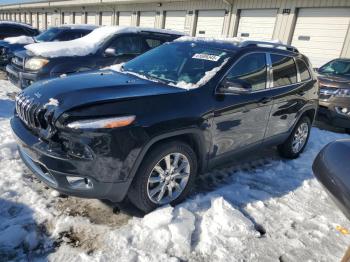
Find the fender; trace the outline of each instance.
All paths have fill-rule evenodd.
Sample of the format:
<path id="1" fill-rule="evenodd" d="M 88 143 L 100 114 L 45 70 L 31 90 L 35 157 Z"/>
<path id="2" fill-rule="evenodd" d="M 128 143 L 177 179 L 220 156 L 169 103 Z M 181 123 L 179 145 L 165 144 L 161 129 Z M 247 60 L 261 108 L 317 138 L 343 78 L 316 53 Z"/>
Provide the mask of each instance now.
<path id="1" fill-rule="evenodd" d="M 200 161 L 202 168 L 198 171 L 200 172 L 206 169 L 207 169 L 208 163 L 208 154 L 209 150 L 206 147 L 205 139 L 203 133 L 200 129 L 194 128 L 187 128 L 189 129 L 184 129 L 173 131 L 168 133 L 162 134 L 151 139 L 143 148 L 139 154 L 131 171 L 129 176 L 128 177 L 129 185 L 130 185 L 134 178 L 137 171 L 140 166 L 142 161 L 149 150 L 154 144 L 162 140 L 167 139 L 181 135 L 195 135 L 200 141 L 197 146 L 198 146 L 199 150 Z"/>

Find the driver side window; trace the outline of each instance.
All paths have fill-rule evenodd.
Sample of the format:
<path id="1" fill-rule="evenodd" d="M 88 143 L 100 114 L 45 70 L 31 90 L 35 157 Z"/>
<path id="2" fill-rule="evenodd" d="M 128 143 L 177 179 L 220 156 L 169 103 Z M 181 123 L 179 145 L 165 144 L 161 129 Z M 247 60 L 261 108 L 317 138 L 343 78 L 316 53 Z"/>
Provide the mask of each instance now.
<path id="1" fill-rule="evenodd" d="M 107 47 L 114 49 L 117 55 L 134 55 L 141 54 L 143 50 L 143 43 L 141 38 L 137 36 L 121 36 L 112 41 L 112 43 Z"/>
<path id="2" fill-rule="evenodd" d="M 239 62 L 234 65 L 229 72 L 226 78 L 226 81 L 231 82 L 239 82 L 244 87 L 249 88 L 253 91 L 261 90 L 266 88 L 267 76 L 266 53 L 255 53 L 253 54 L 249 54 L 240 59 Z"/>

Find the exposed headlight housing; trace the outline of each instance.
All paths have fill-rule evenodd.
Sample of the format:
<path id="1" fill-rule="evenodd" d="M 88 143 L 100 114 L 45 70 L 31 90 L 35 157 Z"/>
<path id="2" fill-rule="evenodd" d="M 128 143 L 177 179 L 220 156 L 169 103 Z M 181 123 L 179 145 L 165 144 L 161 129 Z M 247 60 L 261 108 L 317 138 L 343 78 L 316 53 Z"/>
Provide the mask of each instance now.
<path id="1" fill-rule="evenodd" d="M 26 69 L 35 71 L 40 69 L 46 65 L 49 61 L 49 60 L 42 58 L 31 58 L 25 62 L 25 67 Z"/>
<path id="2" fill-rule="evenodd" d="M 335 94 L 335 96 L 340 97 L 350 97 L 350 89 L 348 88 L 340 88 L 340 90 L 339 88 Z"/>
<path id="3" fill-rule="evenodd" d="M 67 124 L 67 127 L 73 129 L 106 129 L 117 128 L 127 126 L 133 123 L 135 119 L 135 116 L 124 116 L 120 117 L 112 117 L 99 119 L 81 120 L 75 121 Z"/>

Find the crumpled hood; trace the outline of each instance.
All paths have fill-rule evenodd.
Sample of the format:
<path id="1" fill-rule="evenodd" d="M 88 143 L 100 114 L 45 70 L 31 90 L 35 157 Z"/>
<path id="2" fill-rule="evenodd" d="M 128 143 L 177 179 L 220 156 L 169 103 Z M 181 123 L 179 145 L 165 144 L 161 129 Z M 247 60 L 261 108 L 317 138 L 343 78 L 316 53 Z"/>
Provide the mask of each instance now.
<path id="1" fill-rule="evenodd" d="M 120 73 L 110 70 L 99 70 L 86 73 L 73 74 L 75 75 L 40 81 L 32 85 L 23 91 L 23 94 L 32 98 L 36 101 L 43 105 L 56 107 L 55 112 L 55 117 L 66 111 L 76 107 L 103 102 L 120 100 L 125 99 L 131 99 L 139 97 L 165 94 L 186 92 L 186 90 L 147 80 L 128 74 Z"/>
<path id="2" fill-rule="evenodd" d="M 327 75 L 319 75 L 318 78 L 320 85 L 323 86 L 339 88 L 349 88 L 350 86 L 350 78 L 348 77 L 337 76 Z"/>

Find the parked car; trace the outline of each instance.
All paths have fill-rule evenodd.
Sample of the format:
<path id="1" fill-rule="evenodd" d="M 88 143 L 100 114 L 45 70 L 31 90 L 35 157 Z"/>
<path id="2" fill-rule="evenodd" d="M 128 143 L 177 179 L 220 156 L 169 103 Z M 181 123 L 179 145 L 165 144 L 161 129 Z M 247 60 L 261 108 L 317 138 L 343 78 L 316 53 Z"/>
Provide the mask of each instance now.
<path id="1" fill-rule="evenodd" d="M 65 25 L 57 27 L 52 27 L 38 35 L 33 37 L 25 37 L 21 36 L 14 38 L 6 38 L 0 42 L 0 68 L 4 68 L 11 61 L 14 52 L 18 51 L 25 50 L 24 46 L 30 44 L 34 43 L 47 42 L 52 42 L 67 41 L 75 39 L 80 38 L 88 34 L 93 30 L 97 28 L 96 26 L 88 25 Z"/>
<path id="2" fill-rule="evenodd" d="M 0 40 L 3 40 L 4 38 L 11 37 L 19 36 L 23 35 L 28 36 L 35 36 L 39 34 L 39 30 L 38 30 L 27 24 L 9 21 L 0 21 Z"/>
<path id="3" fill-rule="evenodd" d="M 318 117 L 319 119 L 337 127 L 344 128 L 350 133 L 350 59 L 336 59 L 327 63 L 317 70 L 320 87 L 320 96 Z"/>
<path id="4" fill-rule="evenodd" d="M 319 153 L 314 162 L 313 167 L 313 171 L 315 176 L 318 180 L 324 187 L 326 191 L 331 197 L 339 208 L 341 209 L 348 219 L 350 219 L 350 164 L 349 160 L 350 150 L 350 140 L 348 139 L 341 140 L 335 141 L 329 144 Z"/>
<path id="5" fill-rule="evenodd" d="M 106 67 L 113 64 L 125 62 L 143 53 L 168 41 L 172 41 L 184 34 L 178 32 L 158 29 L 147 29 L 132 27 L 101 27 L 84 37 L 79 39 L 57 43 L 53 42 L 27 45 L 25 51 L 16 52 L 11 62 L 6 68 L 10 81 L 22 89 L 36 81 L 59 76 L 63 74 L 68 74 Z"/>
<path id="6" fill-rule="evenodd" d="M 146 212 L 162 205 L 179 203 L 188 195 L 196 175 L 232 159 L 238 153 L 254 151 L 265 146 L 277 145 L 282 156 L 295 159 L 304 149 L 308 141 L 310 130 L 318 106 L 318 85 L 307 58 L 292 47 L 265 42 L 231 42 L 200 39 L 185 37 L 154 49 L 112 70 L 92 71 L 35 83 L 17 96 L 16 103 L 16 113 L 10 122 L 19 144 L 19 152 L 26 165 L 46 184 L 68 195 L 121 201 L 127 195 L 136 206 Z"/>

